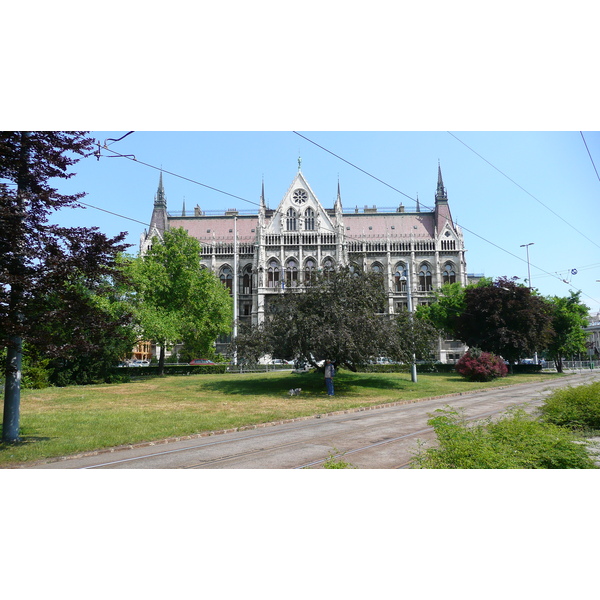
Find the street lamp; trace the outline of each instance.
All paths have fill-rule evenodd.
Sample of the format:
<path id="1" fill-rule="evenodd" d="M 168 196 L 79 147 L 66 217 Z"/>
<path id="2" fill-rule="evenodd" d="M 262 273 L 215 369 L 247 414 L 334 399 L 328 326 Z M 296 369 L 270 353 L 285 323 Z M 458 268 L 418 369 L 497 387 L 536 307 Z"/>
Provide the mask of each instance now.
<path id="1" fill-rule="evenodd" d="M 401 280 L 406 280 L 407 300 L 407 306 L 410 317 L 411 323 L 413 319 L 413 308 L 411 292 L 410 265 L 408 265 L 406 270 L 403 270 Z M 411 366 L 411 380 L 413 383 L 417 382 L 417 374 L 415 357 L 415 353 L 413 353 L 413 358 Z"/>
<path id="2" fill-rule="evenodd" d="M 532 288 L 531 283 L 530 267 L 529 254 L 529 246 L 533 245 L 535 243 L 527 243 L 529 244 L 520 245 L 520 247 L 526 247 L 527 256 L 528 274 L 528 281 L 530 292 Z M 534 361 L 537 366 L 538 363 L 538 355 L 536 350 L 534 353 Z"/>
<path id="3" fill-rule="evenodd" d="M 530 271 L 529 250 L 529 246 L 534 245 L 534 243 L 529 243 L 527 244 L 522 245 L 519 247 L 526 247 L 527 255 L 528 274 L 528 278 L 529 288 L 531 291 L 531 278 Z"/>

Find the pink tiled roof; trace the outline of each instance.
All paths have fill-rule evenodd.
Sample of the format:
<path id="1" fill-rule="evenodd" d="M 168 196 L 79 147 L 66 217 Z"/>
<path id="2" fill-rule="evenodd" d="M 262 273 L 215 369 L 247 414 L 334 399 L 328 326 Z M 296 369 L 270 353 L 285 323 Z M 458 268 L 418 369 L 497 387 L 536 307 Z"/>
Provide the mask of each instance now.
<path id="1" fill-rule="evenodd" d="M 342 217 L 346 235 L 359 238 L 377 237 L 420 237 L 432 239 L 435 232 L 435 214 L 430 212 L 422 213 L 378 213 L 360 214 L 344 213 Z M 169 222 L 171 228 L 182 227 L 188 231 L 195 238 L 205 241 L 233 241 L 233 235 L 234 221 L 232 216 L 204 216 L 199 218 L 186 218 L 170 217 Z M 255 240 L 258 226 L 258 218 L 255 214 L 251 216 L 238 216 L 237 221 L 238 241 Z"/>
<path id="2" fill-rule="evenodd" d="M 370 236 L 385 237 L 403 236 L 426 237 L 431 238 L 434 234 L 434 213 L 421 213 L 369 214 L 343 214 L 343 220 L 347 236 Z"/>
<path id="3" fill-rule="evenodd" d="M 220 216 L 218 217 L 184 218 L 170 218 L 169 222 L 171 228 L 182 227 L 188 231 L 190 235 L 200 240 L 211 241 L 233 241 L 234 220 L 232 216 Z M 258 216 L 238 216 L 237 221 L 237 228 L 238 240 L 254 240 L 256 237 L 256 232 L 258 225 Z"/>

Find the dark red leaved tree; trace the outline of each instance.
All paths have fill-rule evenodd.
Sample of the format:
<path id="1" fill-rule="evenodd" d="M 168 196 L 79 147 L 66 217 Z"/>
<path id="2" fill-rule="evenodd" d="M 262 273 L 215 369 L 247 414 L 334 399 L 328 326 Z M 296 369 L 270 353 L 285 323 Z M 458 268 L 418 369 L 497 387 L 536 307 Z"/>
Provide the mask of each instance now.
<path id="1" fill-rule="evenodd" d="M 53 180 L 70 178 L 74 174 L 68 170 L 83 157 L 91 153 L 93 141 L 85 132 L 0 132 L 0 345 L 7 348 L 6 376 L 2 441 L 9 442 L 18 441 L 22 340 L 26 340 L 31 346 L 51 348 L 56 335 L 51 335 L 53 323 L 63 328 L 61 352 L 90 351 L 90 328 L 115 326 L 108 314 L 101 320 L 101 310 L 94 313 L 90 295 L 103 293 L 120 274 L 116 264 L 117 255 L 128 247 L 123 241 L 125 233 L 109 239 L 95 228 L 62 228 L 48 223 L 49 215 L 58 209 L 77 206 L 84 193 L 69 195 L 61 194 L 52 184 Z M 65 329 L 65 325 L 78 319 L 80 326 Z"/>

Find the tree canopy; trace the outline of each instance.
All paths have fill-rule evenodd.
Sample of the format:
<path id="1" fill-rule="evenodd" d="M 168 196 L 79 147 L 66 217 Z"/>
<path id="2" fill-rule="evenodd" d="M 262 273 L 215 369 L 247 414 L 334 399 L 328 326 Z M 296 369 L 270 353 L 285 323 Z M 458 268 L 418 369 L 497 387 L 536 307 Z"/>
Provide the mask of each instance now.
<path id="1" fill-rule="evenodd" d="M 53 180 L 70 178 L 75 174 L 68 169 L 91 152 L 93 140 L 83 132 L 0 132 L 0 264 L 0 345 L 7 347 L 6 376 L 3 436 L 4 441 L 17 441 L 20 394 L 20 370 L 23 338 L 28 347 L 55 357 L 98 351 L 104 342 L 93 334 L 93 329 L 116 332 L 127 320 L 127 316 L 97 310 L 91 319 L 93 298 L 101 298 L 107 291 L 107 281 L 121 276 L 116 263 L 118 254 L 128 247 L 123 241 L 126 233 L 109 239 L 96 228 L 66 228 L 48 223 L 50 214 L 58 209 L 76 206 L 85 193 L 67 195 L 59 193 L 51 184 Z"/>
<path id="2" fill-rule="evenodd" d="M 525 286 L 516 284 L 514 279 L 501 277 L 495 280 L 485 279 L 478 283 L 464 288 L 457 284 L 445 286 L 437 298 L 437 302 L 428 307 L 419 307 L 417 314 L 421 318 L 428 320 L 468 346 L 501 356 L 511 364 L 546 348 L 553 336 L 552 309 L 549 302 Z"/>
<path id="3" fill-rule="evenodd" d="M 537 351 L 541 351 L 546 345 L 552 332 L 550 308 L 543 298 L 534 294 L 528 287 L 518 285 L 511 279 L 502 276 L 489 285 L 465 289 L 465 301 L 464 310 L 455 321 L 456 336 L 469 346 L 500 355 L 512 364 L 522 358 L 533 355 Z"/>
<path id="4" fill-rule="evenodd" d="M 552 296 L 547 299 L 551 307 L 551 313 L 553 334 L 546 348 L 547 357 L 554 360 L 558 373 L 563 371 L 562 362 L 564 357 L 586 351 L 586 334 L 583 328 L 587 326 L 587 316 L 590 309 L 580 301 L 580 292 L 575 293 L 571 291 L 568 298 Z"/>
<path id="5" fill-rule="evenodd" d="M 387 299 L 381 275 L 358 273 L 345 268 L 338 270 L 316 274 L 311 282 L 299 288 L 286 289 L 272 299 L 266 307 L 265 322 L 262 326 L 241 328 L 234 347 L 239 359 L 253 361 L 266 354 L 285 359 L 296 359 L 314 366 L 326 358 L 355 372 L 359 366 L 379 356 L 388 356 L 402 362 L 411 362 L 413 352 L 429 355 L 433 341 L 437 336 L 437 330 L 425 323 L 412 323 L 406 313 L 395 319 L 382 313 Z"/>
<path id="6" fill-rule="evenodd" d="M 484 278 L 477 283 L 464 287 L 459 283 L 445 284 L 442 289 L 434 294 L 434 302 L 427 305 L 419 305 L 416 309 L 416 317 L 428 321 L 448 335 L 452 336 L 456 336 L 456 320 L 465 310 L 465 292 L 467 289 L 476 288 L 492 285 L 492 279 Z"/>
<path id="7" fill-rule="evenodd" d="M 162 241 L 155 239 L 147 254 L 128 260 L 126 271 L 133 281 L 131 300 L 135 309 L 142 337 L 160 344 L 159 373 L 164 368 L 165 346 L 183 341 L 197 351 L 210 356 L 214 353 L 213 344 L 218 335 L 230 333 L 233 315 L 232 299 L 228 291 L 211 271 L 202 267 L 200 257 L 201 248 L 198 241 L 180 227 L 165 232 Z"/>

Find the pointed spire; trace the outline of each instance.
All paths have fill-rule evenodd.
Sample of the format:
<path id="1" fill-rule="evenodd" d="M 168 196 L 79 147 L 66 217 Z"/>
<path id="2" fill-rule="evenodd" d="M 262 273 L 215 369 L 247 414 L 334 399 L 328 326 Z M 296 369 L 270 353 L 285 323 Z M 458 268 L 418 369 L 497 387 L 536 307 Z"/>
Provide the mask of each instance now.
<path id="1" fill-rule="evenodd" d="M 418 194 L 417 192 L 416 199 L 416 212 L 421 212 L 420 208 L 420 204 Z"/>
<path id="2" fill-rule="evenodd" d="M 339 177 L 338 176 L 337 191 L 337 196 L 335 204 L 335 209 L 336 215 L 340 216 L 341 218 L 342 210 L 342 205 L 340 187 Z"/>
<path id="3" fill-rule="evenodd" d="M 157 195 L 155 197 L 155 201 L 154 203 L 155 207 L 166 208 L 167 204 L 164 189 L 162 175 L 162 169 L 160 173 Z"/>
<path id="4" fill-rule="evenodd" d="M 264 183 L 264 177 L 263 175 L 262 181 L 261 194 L 260 199 L 261 205 L 264 205 L 265 203 Z"/>
<path id="5" fill-rule="evenodd" d="M 140 250 L 143 254 L 151 243 L 153 237 L 158 236 L 160 240 L 167 229 L 168 231 L 168 224 L 167 205 L 162 178 L 162 171 L 161 171 L 157 193 L 154 198 L 154 205 L 149 228 L 144 243 L 140 246 Z"/>
<path id="6" fill-rule="evenodd" d="M 186 215 L 185 196 L 183 200 L 182 214 L 181 216 L 185 217 Z"/>
<path id="7" fill-rule="evenodd" d="M 438 176 L 436 196 L 435 195 L 436 202 L 439 200 L 447 200 L 447 194 L 443 184 L 443 181 L 441 172 L 441 168 L 439 158 L 438 161 Z"/>
<path id="8" fill-rule="evenodd" d="M 302 159 L 299 155 L 298 160 L 298 172 L 301 172 L 301 167 Z"/>
<path id="9" fill-rule="evenodd" d="M 454 227 L 452 219 L 446 190 L 444 187 L 441 172 L 441 168 L 438 161 L 438 176 L 437 191 L 435 197 L 435 227 L 436 235 L 441 234 L 445 226 Z"/>

